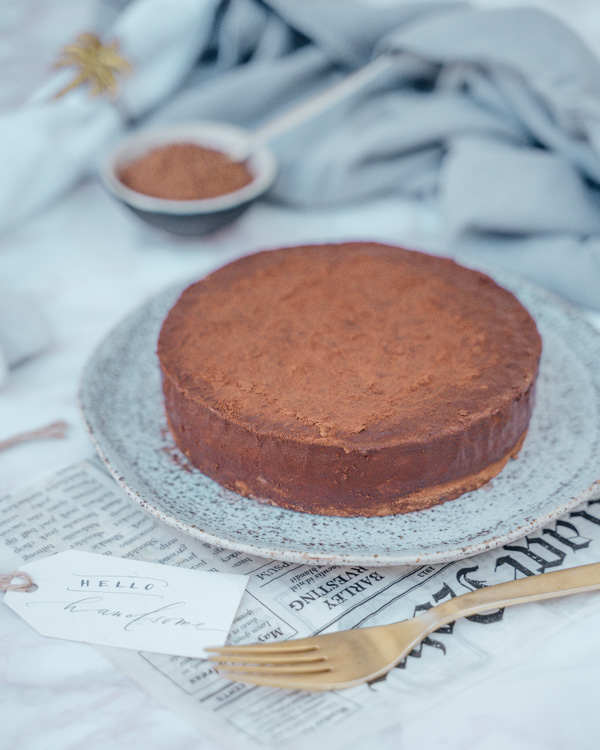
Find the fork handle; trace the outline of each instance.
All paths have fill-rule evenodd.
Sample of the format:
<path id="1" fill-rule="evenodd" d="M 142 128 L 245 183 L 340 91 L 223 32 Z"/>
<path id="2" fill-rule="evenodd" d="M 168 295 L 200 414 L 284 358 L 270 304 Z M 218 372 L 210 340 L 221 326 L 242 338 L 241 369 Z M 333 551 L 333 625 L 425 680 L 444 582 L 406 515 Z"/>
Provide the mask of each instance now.
<path id="1" fill-rule="evenodd" d="M 435 619 L 435 628 L 448 623 L 460 617 L 465 617 L 498 607 L 504 607 L 579 593 L 600 588 L 600 562 L 563 570 L 540 574 L 483 588 L 455 597 L 432 608 L 425 614 Z"/>

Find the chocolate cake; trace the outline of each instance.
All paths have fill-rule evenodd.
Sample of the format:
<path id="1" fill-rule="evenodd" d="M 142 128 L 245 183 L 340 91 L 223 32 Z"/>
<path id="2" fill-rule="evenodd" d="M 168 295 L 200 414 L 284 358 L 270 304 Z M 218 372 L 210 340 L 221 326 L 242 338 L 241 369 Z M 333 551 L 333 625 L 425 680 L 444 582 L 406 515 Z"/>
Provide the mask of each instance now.
<path id="1" fill-rule="evenodd" d="M 163 323 L 158 348 L 168 422 L 176 443 L 194 465 L 217 482 L 245 496 L 290 509 L 327 515 L 368 516 L 410 512 L 449 500 L 488 482 L 522 446 L 532 410 L 542 342 L 533 319 L 517 299 L 487 276 L 446 259 L 379 244 L 362 242 L 289 248 L 255 254 L 226 266 L 186 289 Z"/>

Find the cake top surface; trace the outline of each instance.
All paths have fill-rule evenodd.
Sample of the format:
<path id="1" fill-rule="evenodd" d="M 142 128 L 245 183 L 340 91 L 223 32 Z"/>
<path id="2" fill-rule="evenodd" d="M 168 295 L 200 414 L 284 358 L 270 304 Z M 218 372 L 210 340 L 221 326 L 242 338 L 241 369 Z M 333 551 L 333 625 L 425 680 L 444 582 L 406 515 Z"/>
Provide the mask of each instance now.
<path id="1" fill-rule="evenodd" d="M 297 440 L 340 445 L 349 450 L 393 443 L 418 443 L 459 429 L 495 411 L 531 387 L 536 375 L 542 344 L 533 319 L 515 297 L 484 274 L 464 268 L 450 260 L 379 244 L 363 242 L 301 247 L 262 252 L 231 263 L 185 290 L 163 324 L 157 348 L 163 376 L 172 379 L 187 396 L 260 434 L 273 434 Z"/>

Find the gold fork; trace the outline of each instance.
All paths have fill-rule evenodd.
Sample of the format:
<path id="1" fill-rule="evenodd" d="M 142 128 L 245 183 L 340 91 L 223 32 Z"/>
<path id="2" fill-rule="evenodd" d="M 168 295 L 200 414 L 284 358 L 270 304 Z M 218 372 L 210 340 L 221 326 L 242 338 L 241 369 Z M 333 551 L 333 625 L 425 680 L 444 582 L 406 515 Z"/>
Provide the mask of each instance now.
<path id="1" fill-rule="evenodd" d="M 587 565 L 533 576 L 483 588 L 458 596 L 440 604 L 411 619 L 393 624 L 327 634 L 274 644 L 214 647 L 205 650 L 212 653 L 208 658 L 217 664 L 217 670 L 229 679 L 247 683 L 275 687 L 320 691 L 346 688 L 373 680 L 385 674 L 402 660 L 410 651 L 430 633 L 459 618 L 501 607 L 559 597 L 600 588 L 600 563 Z"/>

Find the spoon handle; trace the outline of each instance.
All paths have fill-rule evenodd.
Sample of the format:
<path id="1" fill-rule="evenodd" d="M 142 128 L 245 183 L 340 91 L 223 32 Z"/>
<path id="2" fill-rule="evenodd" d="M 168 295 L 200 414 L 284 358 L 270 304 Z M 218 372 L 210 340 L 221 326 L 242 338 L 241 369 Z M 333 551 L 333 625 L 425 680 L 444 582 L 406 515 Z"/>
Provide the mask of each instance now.
<path id="1" fill-rule="evenodd" d="M 249 139 L 232 149 L 229 155 L 234 160 L 238 161 L 247 158 L 253 150 L 274 139 L 286 131 L 290 130 L 355 93 L 391 67 L 394 61 L 394 54 L 387 53 L 379 56 L 367 65 L 344 78 L 330 87 L 304 100 L 298 105 L 287 110 L 282 114 L 270 120 L 252 133 Z"/>

